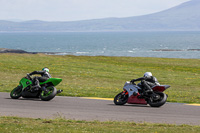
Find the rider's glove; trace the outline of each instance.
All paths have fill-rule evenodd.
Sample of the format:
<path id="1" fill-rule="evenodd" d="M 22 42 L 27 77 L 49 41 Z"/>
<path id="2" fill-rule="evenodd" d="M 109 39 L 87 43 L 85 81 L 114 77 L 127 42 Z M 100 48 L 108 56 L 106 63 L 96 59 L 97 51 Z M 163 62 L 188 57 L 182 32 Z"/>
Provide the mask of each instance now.
<path id="1" fill-rule="evenodd" d="M 135 79 L 134 79 L 129 82 L 133 83 L 135 82 Z"/>

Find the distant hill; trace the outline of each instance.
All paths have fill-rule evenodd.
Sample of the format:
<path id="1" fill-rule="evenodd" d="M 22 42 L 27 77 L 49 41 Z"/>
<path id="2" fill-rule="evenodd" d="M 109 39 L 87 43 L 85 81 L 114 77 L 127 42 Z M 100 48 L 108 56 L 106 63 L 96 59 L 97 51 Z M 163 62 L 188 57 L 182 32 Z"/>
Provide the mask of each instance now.
<path id="1" fill-rule="evenodd" d="M 17 32 L 15 31 L 24 32 L 38 32 L 43 31 L 47 32 L 54 31 L 200 31 L 200 0 L 191 0 L 180 5 L 161 12 L 155 13 L 153 14 L 140 16 L 123 18 L 108 18 L 104 19 L 86 20 L 81 21 L 59 22 L 50 22 L 34 20 L 33 21 L 15 22 L 1 20 L 0 23 L 0 32 Z"/>

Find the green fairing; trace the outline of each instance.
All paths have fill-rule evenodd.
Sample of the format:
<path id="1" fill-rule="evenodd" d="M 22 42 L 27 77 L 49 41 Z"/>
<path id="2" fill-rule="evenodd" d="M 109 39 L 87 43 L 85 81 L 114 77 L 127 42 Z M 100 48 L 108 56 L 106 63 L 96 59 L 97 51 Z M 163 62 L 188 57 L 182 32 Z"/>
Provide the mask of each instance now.
<path id="1" fill-rule="evenodd" d="M 63 79 L 57 78 L 49 78 L 48 80 L 44 82 L 40 82 L 40 85 L 47 84 L 45 83 L 50 83 L 50 82 L 55 86 L 59 84 L 62 80 Z M 22 78 L 19 83 L 21 83 L 19 84 L 23 86 L 23 88 L 24 88 L 32 84 L 32 81 L 28 79 L 24 78 Z"/>
<path id="2" fill-rule="evenodd" d="M 39 85 L 42 85 L 50 82 L 55 86 L 59 84 L 62 80 L 61 78 L 49 78 L 47 81 L 39 83 L 41 84 Z"/>
<path id="3" fill-rule="evenodd" d="M 23 86 L 23 88 L 24 88 L 32 84 L 32 81 L 28 79 L 24 78 L 22 78 L 19 83 L 21 83 L 19 84 Z"/>

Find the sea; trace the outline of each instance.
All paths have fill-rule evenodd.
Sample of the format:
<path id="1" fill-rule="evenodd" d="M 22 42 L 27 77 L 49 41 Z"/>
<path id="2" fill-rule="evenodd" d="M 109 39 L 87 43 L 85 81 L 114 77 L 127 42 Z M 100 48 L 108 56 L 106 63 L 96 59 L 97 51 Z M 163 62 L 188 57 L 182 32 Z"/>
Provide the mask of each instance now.
<path id="1" fill-rule="evenodd" d="M 171 58 L 175 58 L 200 59 L 200 31 L 181 31 L 179 32 L 171 31 L 169 32 L 29 32 L 5 33 L 0 33 L 0 48 L 19 49 L 24 50 L 28 52 L 53 52 L 58 55 L 73 55 L 82 56 L 80 55 L 89 56 L 115 56 L 138 57 L 152 57 Z"/>

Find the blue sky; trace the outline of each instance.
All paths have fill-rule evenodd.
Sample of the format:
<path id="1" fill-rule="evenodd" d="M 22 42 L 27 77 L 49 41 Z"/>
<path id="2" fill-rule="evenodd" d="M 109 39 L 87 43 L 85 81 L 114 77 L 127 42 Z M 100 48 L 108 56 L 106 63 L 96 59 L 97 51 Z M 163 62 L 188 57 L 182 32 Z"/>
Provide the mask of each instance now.
<path id="1" fill-rule="evenodd" d="M 56 21 L 71 21 L 82 20 L 93 19 L 113 17 L 126 17 L 143 15 L 158 12 L 172 7 L 180 4 L 190 0 L 0 0 L 0 20 L 13 20 L 17 19 L 22 20 L 33 20 Z"/>

